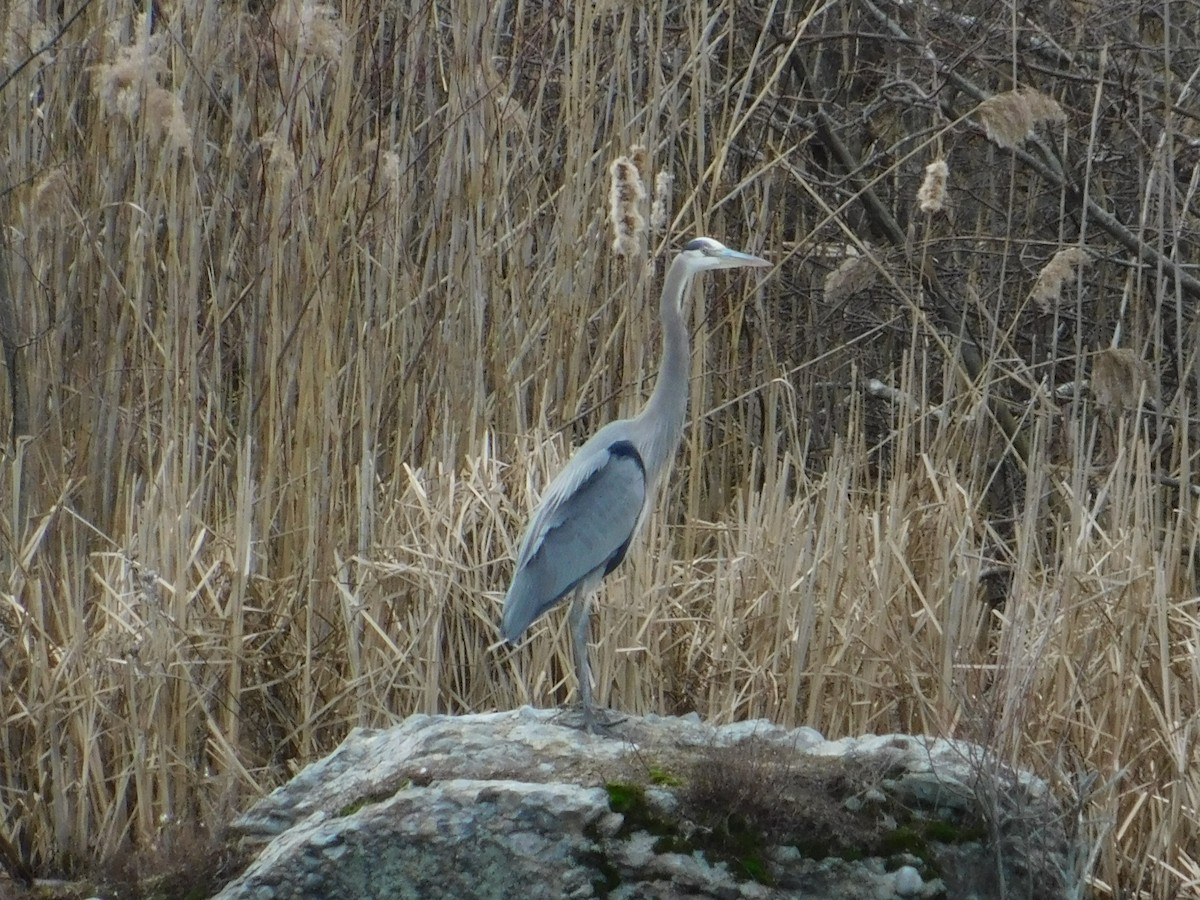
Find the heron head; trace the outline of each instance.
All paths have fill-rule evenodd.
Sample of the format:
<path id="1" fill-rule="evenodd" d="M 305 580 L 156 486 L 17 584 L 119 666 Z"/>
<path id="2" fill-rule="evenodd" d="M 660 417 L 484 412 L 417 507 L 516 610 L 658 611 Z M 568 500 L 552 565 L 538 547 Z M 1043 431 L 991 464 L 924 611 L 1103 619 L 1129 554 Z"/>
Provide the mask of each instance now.
<path id="1" fill-rule="evenodd" d="M 715 239 L 707 237 L 697 237 L 686 244 L 681 255 L 687 258 L 694 271 L 703 271 L 742 267 L 763 267 L 773 265 L 768 261 L 756 256 L 730 249 Z"/>

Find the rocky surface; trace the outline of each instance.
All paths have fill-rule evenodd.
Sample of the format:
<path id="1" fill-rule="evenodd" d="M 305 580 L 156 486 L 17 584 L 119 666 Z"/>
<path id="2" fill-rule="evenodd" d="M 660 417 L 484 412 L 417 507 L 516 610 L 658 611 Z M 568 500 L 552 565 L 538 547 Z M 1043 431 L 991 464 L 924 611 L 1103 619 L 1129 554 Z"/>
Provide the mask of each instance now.
<path id="1" fill-rule="evenodd" d="M 254 861 L 218 895 L 222 900 L 302 898 L 575 897 L 856 898 L 923 898 L 1061 897 L 1067 860 L 1060 813 L 1044 784 L 1031 776 L 1001 769 L 972 744 L 895 735 L 827 741 L 810 728 L 787 730 L 762 720 L 714 728 L 694 718 L 629 717 L 601 737 L 556 724 L 558 713 L 527 708 L 511 712 L 453 717 L 416 716 L 384 731 L 355 730 L 332 755 L 310 766 L 235 821 L 232 831 Z"/>

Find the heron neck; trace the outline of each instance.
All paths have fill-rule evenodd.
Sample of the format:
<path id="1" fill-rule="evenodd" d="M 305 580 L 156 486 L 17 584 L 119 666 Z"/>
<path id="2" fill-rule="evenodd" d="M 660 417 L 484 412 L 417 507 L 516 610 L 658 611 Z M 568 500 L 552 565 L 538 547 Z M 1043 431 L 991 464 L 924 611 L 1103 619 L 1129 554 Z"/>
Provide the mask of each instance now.
<path id="1" fill-rule="evenodd" d="M 688 401 L 690 358 L 690 341 L 681 306 L 692 279 L 683 257 L 678 257 L 672 264 L 665 279 L 660 308 L 663 337 L 662 357 L 659 374 L 650 398 L 639 417 L 650 430 L 648 444 L 643 450 L 648 472 L 656 479 L 662 468 L 675 452 L 682 434 Z"/>

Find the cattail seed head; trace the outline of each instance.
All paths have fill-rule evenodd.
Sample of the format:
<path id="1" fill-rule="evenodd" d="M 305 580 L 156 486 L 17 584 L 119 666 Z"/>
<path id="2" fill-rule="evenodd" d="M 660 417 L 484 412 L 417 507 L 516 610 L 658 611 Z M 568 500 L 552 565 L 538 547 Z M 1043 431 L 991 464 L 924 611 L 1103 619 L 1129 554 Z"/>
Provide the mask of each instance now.
<path id="1" fill-rule="evenodd" d="M 1037 125 L 1046 122 L 1061 122 L 1066 120 L 1066 115 L 1061 106 L 1055 99 L 1029 87 L 994 95 L 981 103 L 975 112 L 989 139 L 1002 148 L 1015 148 L 1032 136 Z"/>
<path id="2" fill-rule="evenodd" d="M 937 159 L 926 167 L 924 180 L 918 191 L 917 196 L 919 207 L 923 212 L 930 213 L 942 211 L 945 207 L 948 176 L 948 165 L 944 159 Z"/>
<path id="3" fill-rule="evenodd" d="M 1110 347 L 1095 354 L 1092 363 L 1091 391 L 1098 407 L 1113 415 L 1120 416 L 1137 409 L 1142 402 L 1154 407 L 1158 406 L 1161 390 L 1155 371 L 1149 362 L 1129 348 Z"/>
<path id="4" fill-rule="evenodd" d="M 144 117 L 148 132 L 154 141 L 159 142 L 164 149 L 171 153 L 180 153 L 187 157 L 191 155 L 192 132 L 185 116 L 181 99 L 176 93 L 156 86 L 148 92 L 145 100 Z"/>
<path id="5" fill-rule="evenodd" d="M 610 167 L 610 217 L 614 233 L 613 251 L 616 256 L 631 257 L 639 253 L 646 230 L 646 224 L 641 208 L 648 196 L 638 167 L 629 156 L 621 156 L 614 160 Z"/>
<path id="6" fill-rule="evenodd" d="M 1044 313 L 1050 313 L 1059 304 L 1063 284 L 1074 275 L 1076 269 L 1090 263 L 1090 257 L 1085 249 L 1077 246 L 1058 251 L 1040 271 L 1028 298 Z"/>
<path id="7" fill-rule="evenodd" d="M 334 65 L 339 61 L 345 35 L 337 20 L 337 12 L 331 5 L 304 0 L 284 0 L 275 9 L 272 15 L 272 24 L 285 49 L 294 56 L 313 58 Z"/>
<path id="8" fill-rule="evenodd" d="M 656 234 L 665 233 L 671 217 L 671 205 L 674 176 L 668 172 L 658 172 L 655 178 L 655 187 L 654 196 L 651 208 L 650 223 L 651 230 Z"/>
<path id="9" fill-rule="evenodd" d="M 877 269 L 868 257 L 860 255 L 849 255 L 834 269 L 825 276 L 823 288 L 826 301 L 830 303 L 837 303 L 871 287 L 876 279 Z"/>

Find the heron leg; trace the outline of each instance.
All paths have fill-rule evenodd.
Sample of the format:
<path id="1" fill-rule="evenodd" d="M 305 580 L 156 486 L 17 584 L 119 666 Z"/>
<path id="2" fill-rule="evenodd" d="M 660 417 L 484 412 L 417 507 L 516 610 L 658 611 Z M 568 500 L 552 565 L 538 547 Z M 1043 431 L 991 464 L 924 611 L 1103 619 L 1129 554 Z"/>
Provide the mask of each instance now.
<path id="1" fill-rule="evenodd" d="M 581 588 L 576 593 L 569 611 L 569 624 L 573 640 L 576 669 L 584 726 L 588 732 L 595 732 L 595 718 L 592 703 L 592 692 L 588 654 L 588 638 L 591 604 L 591 592 Z"/>

